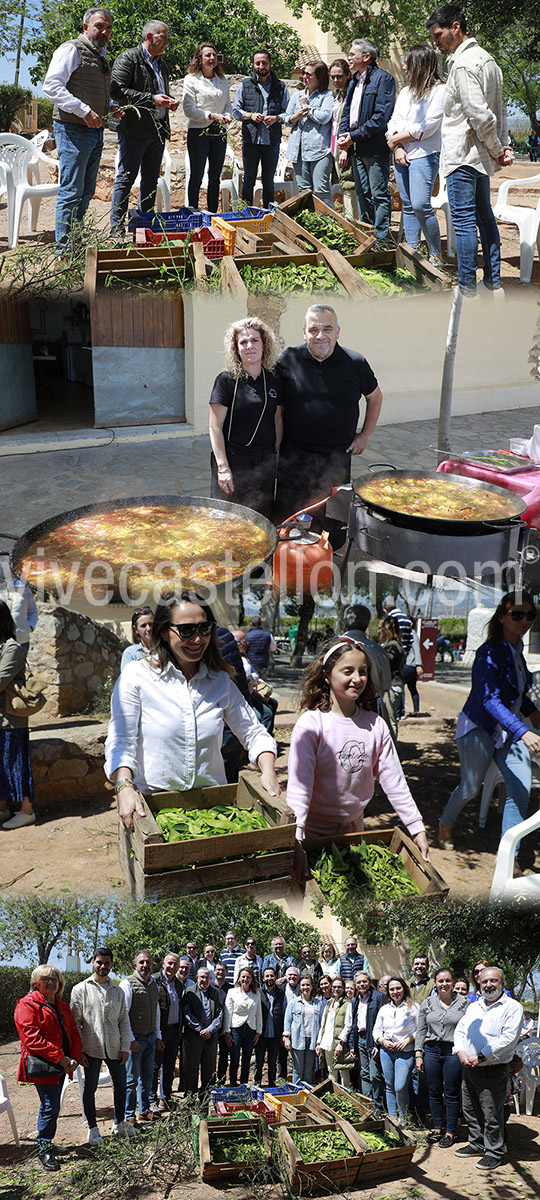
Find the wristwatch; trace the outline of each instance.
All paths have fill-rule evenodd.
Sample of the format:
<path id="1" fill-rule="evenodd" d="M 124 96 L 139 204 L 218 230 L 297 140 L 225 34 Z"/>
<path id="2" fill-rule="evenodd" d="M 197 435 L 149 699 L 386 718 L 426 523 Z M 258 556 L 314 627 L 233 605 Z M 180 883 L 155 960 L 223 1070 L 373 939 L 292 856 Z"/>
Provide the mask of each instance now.
<path id="1" fill-rule="evenodd" d="M 478 1053 L 477 1056 L 477 1060 L 479 1063 L 483 1063 L 486 1061 L 486 1057 L 483 1053 Z"/>

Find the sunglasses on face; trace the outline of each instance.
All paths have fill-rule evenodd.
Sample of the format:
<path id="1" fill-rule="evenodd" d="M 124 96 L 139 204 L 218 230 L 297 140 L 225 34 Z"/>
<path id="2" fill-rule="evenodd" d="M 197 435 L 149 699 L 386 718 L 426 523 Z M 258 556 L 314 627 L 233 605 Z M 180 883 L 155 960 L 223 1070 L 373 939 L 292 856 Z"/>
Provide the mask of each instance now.
<path id="1" fill-rule="evenodd" d="M 535 614 L 529 610 L 511 610 L 508 614 L 516 624 L 522 620 L 526 620 L 532 623 L 535 618 Z"/>
<path id="2" fill-rule="evenodd" d="M 175 631 L 182 640 L 188 640 L 198 633 L 202 636 L 208 636 L 211 632 L 214 626 L 215 622 L 211 621 L 204 621 L 196 623 L 171 624 L 169 628 Z"/>

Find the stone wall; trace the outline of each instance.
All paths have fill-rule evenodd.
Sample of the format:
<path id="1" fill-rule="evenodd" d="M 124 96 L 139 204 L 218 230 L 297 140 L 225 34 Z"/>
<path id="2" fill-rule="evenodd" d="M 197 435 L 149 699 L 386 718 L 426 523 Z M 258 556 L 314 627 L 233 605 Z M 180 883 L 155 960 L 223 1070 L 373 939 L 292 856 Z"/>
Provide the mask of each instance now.
<path id="1" fill-rule="evenodd" d="M 30 748 L 35 797 L 38 805 L 54 805 L 104 795 L 106 787 L 106 778 L 104 772 L 104 747 L 107 731 L 107 723 L 92 722 L 72 728 L 58 725 L 58 733 L 36 730 L 30 733 Z"/>
<path id="2" fill-rule="evenodd" d="M 120 672 L 121 655 L 126 643 L 107 629 L 88 618 L 55 604 L 41 604 L 39 608 L 39 620 L 31 637 L 28 661 L 31 670 L 46 681 L 47 704 L 39 715 L 39 725 L 48 718 L 69 715 L 83 711 L 96 696 L 108 679 L 115 681 Z"/>

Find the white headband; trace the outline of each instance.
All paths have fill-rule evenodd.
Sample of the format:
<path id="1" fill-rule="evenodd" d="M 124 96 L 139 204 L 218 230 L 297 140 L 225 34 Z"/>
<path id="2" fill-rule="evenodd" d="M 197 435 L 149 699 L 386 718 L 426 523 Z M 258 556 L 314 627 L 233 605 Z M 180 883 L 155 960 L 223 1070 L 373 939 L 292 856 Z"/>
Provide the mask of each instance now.
<path id="1" fill-rule="evenodd" d="M 355 638 L 342 635 L 338 643 L 335 644 L 324 654 L 321 665 L 324 666 L 333 653 L 342 646 L 346 646 L 349 648 L 356 648 L 360 650 L 363 649 L 362 644 L 358 642 Z"/>

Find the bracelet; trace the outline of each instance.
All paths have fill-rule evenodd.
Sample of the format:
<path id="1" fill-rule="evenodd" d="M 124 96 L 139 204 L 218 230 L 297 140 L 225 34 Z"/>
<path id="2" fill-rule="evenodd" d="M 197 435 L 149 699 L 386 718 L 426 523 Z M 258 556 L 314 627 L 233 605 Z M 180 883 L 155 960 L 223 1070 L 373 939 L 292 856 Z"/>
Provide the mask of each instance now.
<path id="1" fill-rule="evenodd" d="M 118 796 L 121 790 L 127 786 L 131 787 L 140 795 L 142 795 L 138 787 L 134 784 L 132 780 L 124 779 L 115 784 L 115 795 Z"/>

